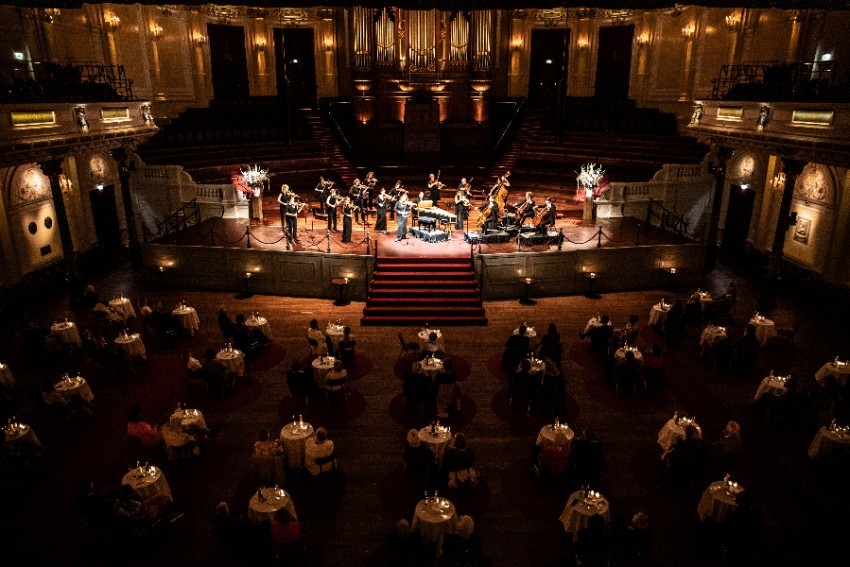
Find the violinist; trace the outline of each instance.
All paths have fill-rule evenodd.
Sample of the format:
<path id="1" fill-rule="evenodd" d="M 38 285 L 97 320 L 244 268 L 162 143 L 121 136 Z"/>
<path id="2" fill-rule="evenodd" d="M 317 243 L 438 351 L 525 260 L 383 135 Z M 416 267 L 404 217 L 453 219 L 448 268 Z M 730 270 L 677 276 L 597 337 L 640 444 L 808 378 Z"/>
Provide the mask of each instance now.
<path id="1" fill-rule="evenodd" d="M 554 227 L 555 225 L 556 208 L 551 197 L 546 197 L 544 206 L 537 211 L 535 218 L 535 226 L 537 227 L 538 231 L 545 234 L 548 230 L 549 227 Z"/>
<path id="2" fill-rule="evenodd" d="M 454 208 L 454 212 L 457 219 L 455 228 L 458 230 L 463 230 L 463 226 L 470 207 L 470 202 L 467 194 L 464 190 L 459 188 L 454 199 L 455 204 Z"/>
<path id="3" fill-rule="evenodd" d="M 530 192 L 526 192 L 524 200 L 513 206 L 516 208 L 516 226 L 521 227 L 526 218 L 535 218 L 535 203 L 533 199 L 533 194 Z"/>
<path id="4" fill-rule="evenodd" d="M 359 207 L 353 204 L 350 197 L 345 197 L 342 203 L 343 229 L 342 234 L 342 243 L 350 243 L 352 235 L 352 227 L 353 221 L 352 217 L 353 213 L 359 210 Z"/>
<path id="5" fill-rule="evenodd" d="M 462 177 L 458 186 L 458 191 L 462 191 L 466 194 L 467 198 L 471 197 L 471 182 L 468 182 L 466 178 Z"/>
<path id="6" fill-rule="evenodd" d="M 402 184 L 401 180 L 397 180 L 389 193 L 390 203 L 389 211 L 390 213 L 390 218 L 394 221 L 396 217 L 395 214 L 394 204 L 400 199 L 401 194 L 407 193 Z"/>
<path id="7" fill-rule="evenodd" d="M 406 239 L 407 227 L 407 223 L 412 203 L 408 201 L 406 193 L 402 193 L 398 201 L 395 205 L 394 208 L 397 214 L 398 220 L 398 227 L 395 241 L 397 242 L 403 239 Z"/>
<path id="8" fill-rule="evenodd" d="M 387 231 L 387 211 L 391 204 L 391 200 L 384 188 L 381 188 L 379 194 L 376 199 L 377 211 L 377 219 L 375 225 L 375 230 L 385 234 Z"/>
<path id="9" fill-rule="evenodd" d="M 435 206 L 440 202 L 441 196 L 440 189 L 445 185 L 436 178 L 434 174 L 429 174 L 429 177 L 427 185 L 429 193 L 429 199 L 433 202 Z"/>
<path id="10" fill-rule="evenodd" d="M 296 197 L 293 193 L 289 198 L 285 206 L 283 206 L 285 223 L 285 232 L 293 242 L 300 242 L 297 237 L 297 216 L 304 205 L 296 202 Z"/>
<path id="11" fill-rule="evenodd" d="M 341 202 L 336 189 L 331 188 L 328 198 L 326 199 L 328 230 L 337 231 L 337 207 Z"/>
<path id="12" fill-rule="evenodd" d="M 314 190 L 319 194 L 320 211 L 325 212 L 326 208 L 325 202 L 329 194 L 329 189 L 333 186 L 334 182 L 330 180 L 327 180 L 323 177 L 321 177 Z"/>
<path id="13" fill-rule="evenodd" d="M 377 191 L 376 187 L 379 180 L 375 177 L 374 172 L 369 171 L 371 172 L 367 172 L 366 176 L 362 182 L 369 187 L 369 192 L 365 201 L 365 208 L 371 208 L 372 202 L 372 197 Z"/>

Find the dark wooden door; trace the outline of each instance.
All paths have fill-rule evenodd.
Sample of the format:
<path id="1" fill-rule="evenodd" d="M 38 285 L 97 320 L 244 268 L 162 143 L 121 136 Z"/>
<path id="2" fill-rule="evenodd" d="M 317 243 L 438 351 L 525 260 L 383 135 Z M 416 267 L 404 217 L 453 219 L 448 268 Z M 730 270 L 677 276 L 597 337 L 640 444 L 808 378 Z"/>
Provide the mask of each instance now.
<path id="1" fill-rule="evenodd" d="M 634 25 L 623 26 L 603 27 L 599 29 L 599 47 L 597 56 L 595 96 L 599 98 L 616 99 L 628 99 L 631 65 L 631 55 L 634 32 Z"/>
<path id="2" fill-rule="evenodd" d="M 545 109 L 555 109 L 558 99 L 558 92 L 559 86 L 566 89 L 567 70 L 566 66 L 569 37 L 569 30 L 561 29 L 532 29 L 529 77 L 529 104 L 531 108 Z M 561 78 L 565 82 L 560 85 Z"/>
<path id="3" fill-rule="evenodd" d="M 289 89 L 290 102 L 293 108 L 316 108 L 317 98 L 316 73 L 313 30 L 308 28 L 274 29 L 274 36 L 276 59 L 277 93 L 285 97 L 287 85 Z"/>
<path id="4" fill-rule="evenodd" d="M 749 189 L 744 189 L 740 185 L 732 184 L 730 189 L 727 213 L 722 245 L 724 252 L 735 253 L 746 251 L 746 242 L 749 232 L 754 202 L 755 192 Z"/>
<path id="5" fill-rule="evenodd" d="M 245 33 L 243 27 L 217 24 L 207 24 L 210 52 L 213 92 L 213 99 L 232 99 L 247 98 L 249 94 L 249 85 L 247 59 L 245 44 Z"/>
<path id="6" fill-rule="evenodd" d="M 104 250 L 113 250 L 121 247 L 121 237 L 118 219 L 114 185 L 107 185 L 100 189 L 95 189 L 89 192 L 89 198 L 95 230 L 100 247 Z"/>

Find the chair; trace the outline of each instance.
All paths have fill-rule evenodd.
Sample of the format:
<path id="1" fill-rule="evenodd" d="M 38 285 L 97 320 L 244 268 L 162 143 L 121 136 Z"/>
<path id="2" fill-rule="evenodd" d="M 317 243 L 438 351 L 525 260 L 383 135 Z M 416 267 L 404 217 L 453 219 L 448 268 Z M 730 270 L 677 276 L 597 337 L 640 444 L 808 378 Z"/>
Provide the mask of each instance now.
<path id="1" fill-rule="evenodd" d="M 312 393 L 313 395 L 313 386 L 310 380 L 296 380 L 288 379 L 287 384 L 290 394 L 293 398 L 303 396 L 305 401 L 305 408 L 309 407 L 309 398 Z"/>
<path id="2" fill-rule="evenodd" d="M 312 356 L 316 355 L 319 346 L 317 341 L 316 340 L 309 337 L 308 336 L 307 340 L 310 347 L 310 355 Z"/>
<path id="3" fill-rule="evenodd" d="M 783 339 L 788 341 L 792 346 L 794 343 L 794 339 L 799 330 L 801 326 L 800 323 L 795 321 L 790 328 L 781 328 L 777 329 L 777 339 Z"/>
<path id="4" fill-rule="evenodd" d="M 320 475 L 332 470 L 336 470 L 338 466 L 335 449 L 331 454 L 325 457 L 319 457 L 315 459 L 315 464 L 319 467 Z M 325 470 L 324 466 L 329 464 L 331 465 L 329 469 Z"/>
<path id="5" fill-rule="evenodd" d="M 412 342 L 405 342 L 404 338 L 401 332 L 398 332 L 398 337 L 401 348 L 397 360 L 400 359 L 403 354 L 408 353 L 418 353 L 420 349 L 418 343 Z"/>
<path id="6" fill-rule="evenodd" d="M 332 378 L 327 379 L 324 389 L 325 391 L 328 408 L 330 407 L 330 395 L 337 392 L 342 392 L 344 403 L 347 408 L 347 393 L 345 385 L 348 378 L 344 377 Z"/>

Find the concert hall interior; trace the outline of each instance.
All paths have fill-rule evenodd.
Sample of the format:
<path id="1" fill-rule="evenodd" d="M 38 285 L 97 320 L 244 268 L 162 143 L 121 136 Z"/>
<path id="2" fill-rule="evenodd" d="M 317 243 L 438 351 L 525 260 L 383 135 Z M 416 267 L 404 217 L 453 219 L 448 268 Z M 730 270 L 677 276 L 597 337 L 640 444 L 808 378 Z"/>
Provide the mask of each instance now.
<path id="1" fill-rule="evenodd" d="M 536 566 L 575 565 L 844 565 L 849 555 L 850 501 L 850 61 L 850 0 L 650 0 L 334 0 L 219 4 L 185 0 L 175 3 L 0 0 L 0 295 L 0 557 L 8 564 Z"/>

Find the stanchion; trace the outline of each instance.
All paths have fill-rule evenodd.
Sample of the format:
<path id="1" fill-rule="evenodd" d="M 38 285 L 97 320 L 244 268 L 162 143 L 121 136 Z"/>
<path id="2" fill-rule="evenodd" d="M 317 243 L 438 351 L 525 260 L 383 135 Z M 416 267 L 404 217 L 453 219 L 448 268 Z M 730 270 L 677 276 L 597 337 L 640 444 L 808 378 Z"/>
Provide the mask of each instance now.
<path id="1" fill-rule="evenodd" d="M 286 240 L 286 251 L 291 251 L 292 249 L 290 233 L 286 231 L 284 236 Z"/>
<path id="2" fill-rule="evenodd" d="M 330 253 L 331 251 L 331 233 L 330 229 L 327 229 L 327 244 L 326 253 Z"/>
<path id="3" fill-rule="evenodd" d="M 518 232 L 516 241 L 517 243 L 517 252 L 519 252 L 521 251 L 520 232 Z"/>
<path id="4" fill-rule="evenodd" d="M 558 245 L 557 250 L 560 251 L 562 250 L 564 238 L 563 231 L 563 227 L 559 228 Z"/>
<path id="5" fill-rule="evenodd" d="M 635 241 L 635 245 L 638 246 L 640 245 L 641 228 L 641 224 L 637 222 Z"/>
<path id="6" fill-rule="evenodd" d="M 211 225 L 210 230 L 210 244 L 211 246 L 215 246 L 215 236 L 213 227 Z"/>
<path id="7" fill-rule="evenodd" d="M 251 236 L 250 231 L 250 224 L 247 225 L 245 234 L 246 238 L 246 248 L 250 249 L 251 248 L 251 244 L 250 240 Z"/>
<path id="8" fill-rule="evenodd" d="M 597 242 L 597 248 L 601 248 L 602 244 L 601 245 L 602 233 L 602 228 L 600 227 L 597 234 L 598 241 Z"/>

